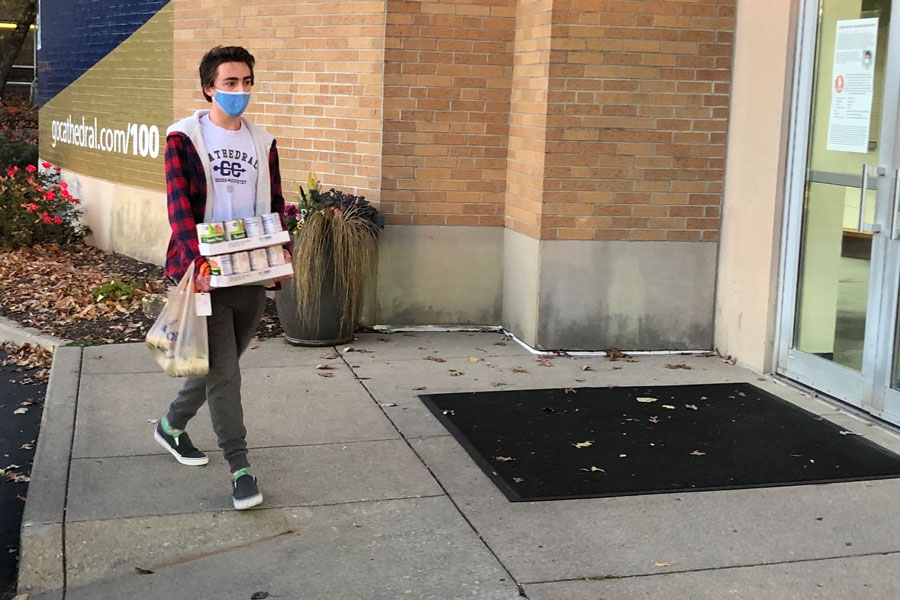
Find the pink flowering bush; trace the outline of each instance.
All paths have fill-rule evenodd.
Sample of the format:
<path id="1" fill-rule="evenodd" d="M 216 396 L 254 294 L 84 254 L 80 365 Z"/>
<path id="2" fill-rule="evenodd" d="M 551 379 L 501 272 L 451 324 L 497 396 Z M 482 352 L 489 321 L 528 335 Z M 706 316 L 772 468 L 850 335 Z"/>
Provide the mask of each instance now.
<path id="1" fill-rule="evenodd" d="M 59 168 L 51 169 L 50 163 L 42 163 L 43 171 L 30 164 L 22 168 L 16 166 L 7 166 L 5 172 L 0 172 L 0 247 L 15 248 L 49 242 L 63 245 L 80 240 L 91 233 L 88 227 L 81 224 L 79 206 L 80 200 L 72 196 L 65 181 L 60 181 Z"/>

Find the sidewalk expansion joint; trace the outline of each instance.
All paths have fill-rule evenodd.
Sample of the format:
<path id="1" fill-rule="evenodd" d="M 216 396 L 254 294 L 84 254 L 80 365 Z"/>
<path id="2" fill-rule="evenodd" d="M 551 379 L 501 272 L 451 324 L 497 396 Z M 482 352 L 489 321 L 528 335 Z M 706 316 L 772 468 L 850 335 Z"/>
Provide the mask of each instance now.
<path id="1" fill-rule="evenodd" d="M 308 509 L 345 506 L 350 505 L 425 499 L 444 498 L 447 494 L 428 494 L 424 495 L 403 496 L 365 499 L 339 502 L 324 502 L 309 504 L 290 504 L 270 506 L 263 506 L 252 509 L 249 513 L 295 509 Z M 185 511 L 113 517 L 100 519 L 72 519 L 71 524 L 94 523 L 101 523 L 115 521 L 123 521 L 153 518 L 161 518 L 196 515 L 221 514 L 229 514 L 235 512 L 232 508 L 223 507 L 215 509 L 200 511 Z"/>
<path id="2" fill-rule="evenodd" d="M 420 462 L 451 503 L 456 511 L 474 533 L 483 546 L 493 557 L 517 588 L 519 593 L 519 597 L 527 600 L 527 596 L 522 585 L 493 549 L 487 542 L 474 524 L 462 510 L 459 505 L 421 455 L 416 450 L 394 421 L 381 405 L 372 392 L 366 385 L 367 378 L 360 378 L 353 366 L 347 360 L 344 354 L 340 354 L 340 358 L 351 371 L 357 381 L 398 433 L 403 441 Z M 436 438 L 445 436 L 432 436 Z"/>
<path id="3" fill-rule="evenodd" d="M 524 585 L 532 585 L 577 582 L 583 581 L 621 579 L 631 579 L 655 577 L 678 574 L 699 573 L 786 565 L 799 564 L 882 556 L 900 555 L 900 550 L 863 553 L 779 561 L 766 562 L 690 569 L 672 569 L 660 572 L 625 575 L 608 574 L 604 575 L 589 575 L 578 577 L 524 582 Z"/>
<path id="4" fill-rule="evenodd" d="M 382 438 L 366 440 L 355 440 L 328 442 L 320 442 L 304 444 L 286 444 L 280 445 L 258 446 L 248 445 L 248 450 L 260 450 L 290 448 L 298 448 L 358 444 L 388 442 L 400 442 L 401 438 Z M 170 457 L 170 453 L 164 452 L 155 452 L 120 455 L 74 456 L 71 460 L 127 459 L 136 458 L 154 457 L 159 456 Z M 218 447 L 207 447 L 199 449 L 210 455 L 221 451 Z"/>

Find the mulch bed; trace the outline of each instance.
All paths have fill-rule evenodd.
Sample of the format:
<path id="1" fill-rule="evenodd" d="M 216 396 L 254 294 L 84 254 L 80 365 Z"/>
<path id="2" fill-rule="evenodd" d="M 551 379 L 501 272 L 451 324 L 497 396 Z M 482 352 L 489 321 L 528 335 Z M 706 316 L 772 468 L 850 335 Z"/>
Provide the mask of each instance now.
<path id="1" fill-rule="evenodd" d="M 15 250 L 0 250 L 0 314 L 23 326 L 38 329 L 41 333 L 85 344 L 141 342 L 155 319 L 146 316 L 141 309 L 141 299 L 148 294 L 164 294 L 167 284 L 160 266 L 140 261 L 118 253 L 105 251 L 80 242 L 65 247 L 49 244 Z M 132 298 L 101 298 L 96 302 L 92 290 L 117 279 L 135 287 Z M 281 336 L 283 332 L 278 321 L 273 299 L 269 299 L 257 335 L 261 339 Z"/>

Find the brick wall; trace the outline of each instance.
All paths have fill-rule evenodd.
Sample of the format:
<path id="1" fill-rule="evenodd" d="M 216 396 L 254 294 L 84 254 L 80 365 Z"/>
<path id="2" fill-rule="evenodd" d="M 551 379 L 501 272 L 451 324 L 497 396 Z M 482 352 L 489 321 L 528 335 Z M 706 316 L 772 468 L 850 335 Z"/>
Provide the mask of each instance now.
<path id="1" fill-rule="evenodd" d="M 663 1 L 555 0 L 553 39 L 550 72 L 543 215 L 540 234 L 542 239 L 713 241 L 717 239 L 724 167 L 735 0 L 667 0 Z"/>
<path id="2" fill-rule="evenodd" d="M 381 205 L 389 223 L 421 225 L 502 225 L 503 219 L 509 105 L 515 13 L 515 0 L 426 0 L 420 1 L 388 0 L 385 51 L 384 138 Z"/>
<path id="3" fill-rule="evenodd" d="M 543 182 L 545 163 L 548 88 L 550 60 L 552 8 L 553 0 L 518 1 L 517 6 L 514 52 L 514 65 L 509 116 L 509 136 L 506 181 L 505 226 L 533 237 L 540 237 L 541 219 L 543 212 Z"/>
<path id="4" fill-rule="evenodd" d="M 204 52 L 214 45 L 244 45 L 255 55 L 257 76 L 248 116 L 268 129 L 278 140 L 285 191 L 289 199 L 296 197 L 296 183 L 305 182 L 309 170 L 315 170 L 326 185 L 355 190 L 371 197 L 378 198 L 381 156 L 384 34 L 384 1 L 304 0 L 274 3 L 239 0 L 175 0 L 175 114 L 179 119 L 195 110 L 208 107 L 199 90 L 197 67 Z"/>

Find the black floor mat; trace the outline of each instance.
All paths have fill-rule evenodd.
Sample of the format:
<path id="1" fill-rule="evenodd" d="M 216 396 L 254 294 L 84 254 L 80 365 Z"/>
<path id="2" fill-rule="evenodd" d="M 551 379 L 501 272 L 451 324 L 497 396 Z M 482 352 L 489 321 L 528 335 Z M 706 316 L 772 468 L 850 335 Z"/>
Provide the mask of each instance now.
<path id="1" fill-rule="evenodd" d="M 511 501 L 550 500 L 806 484 L 900 477 L 900 457 L 861 437 L 748 383 L 735 384 L 526 390 L 422 395 L 421 399 Z"/>

